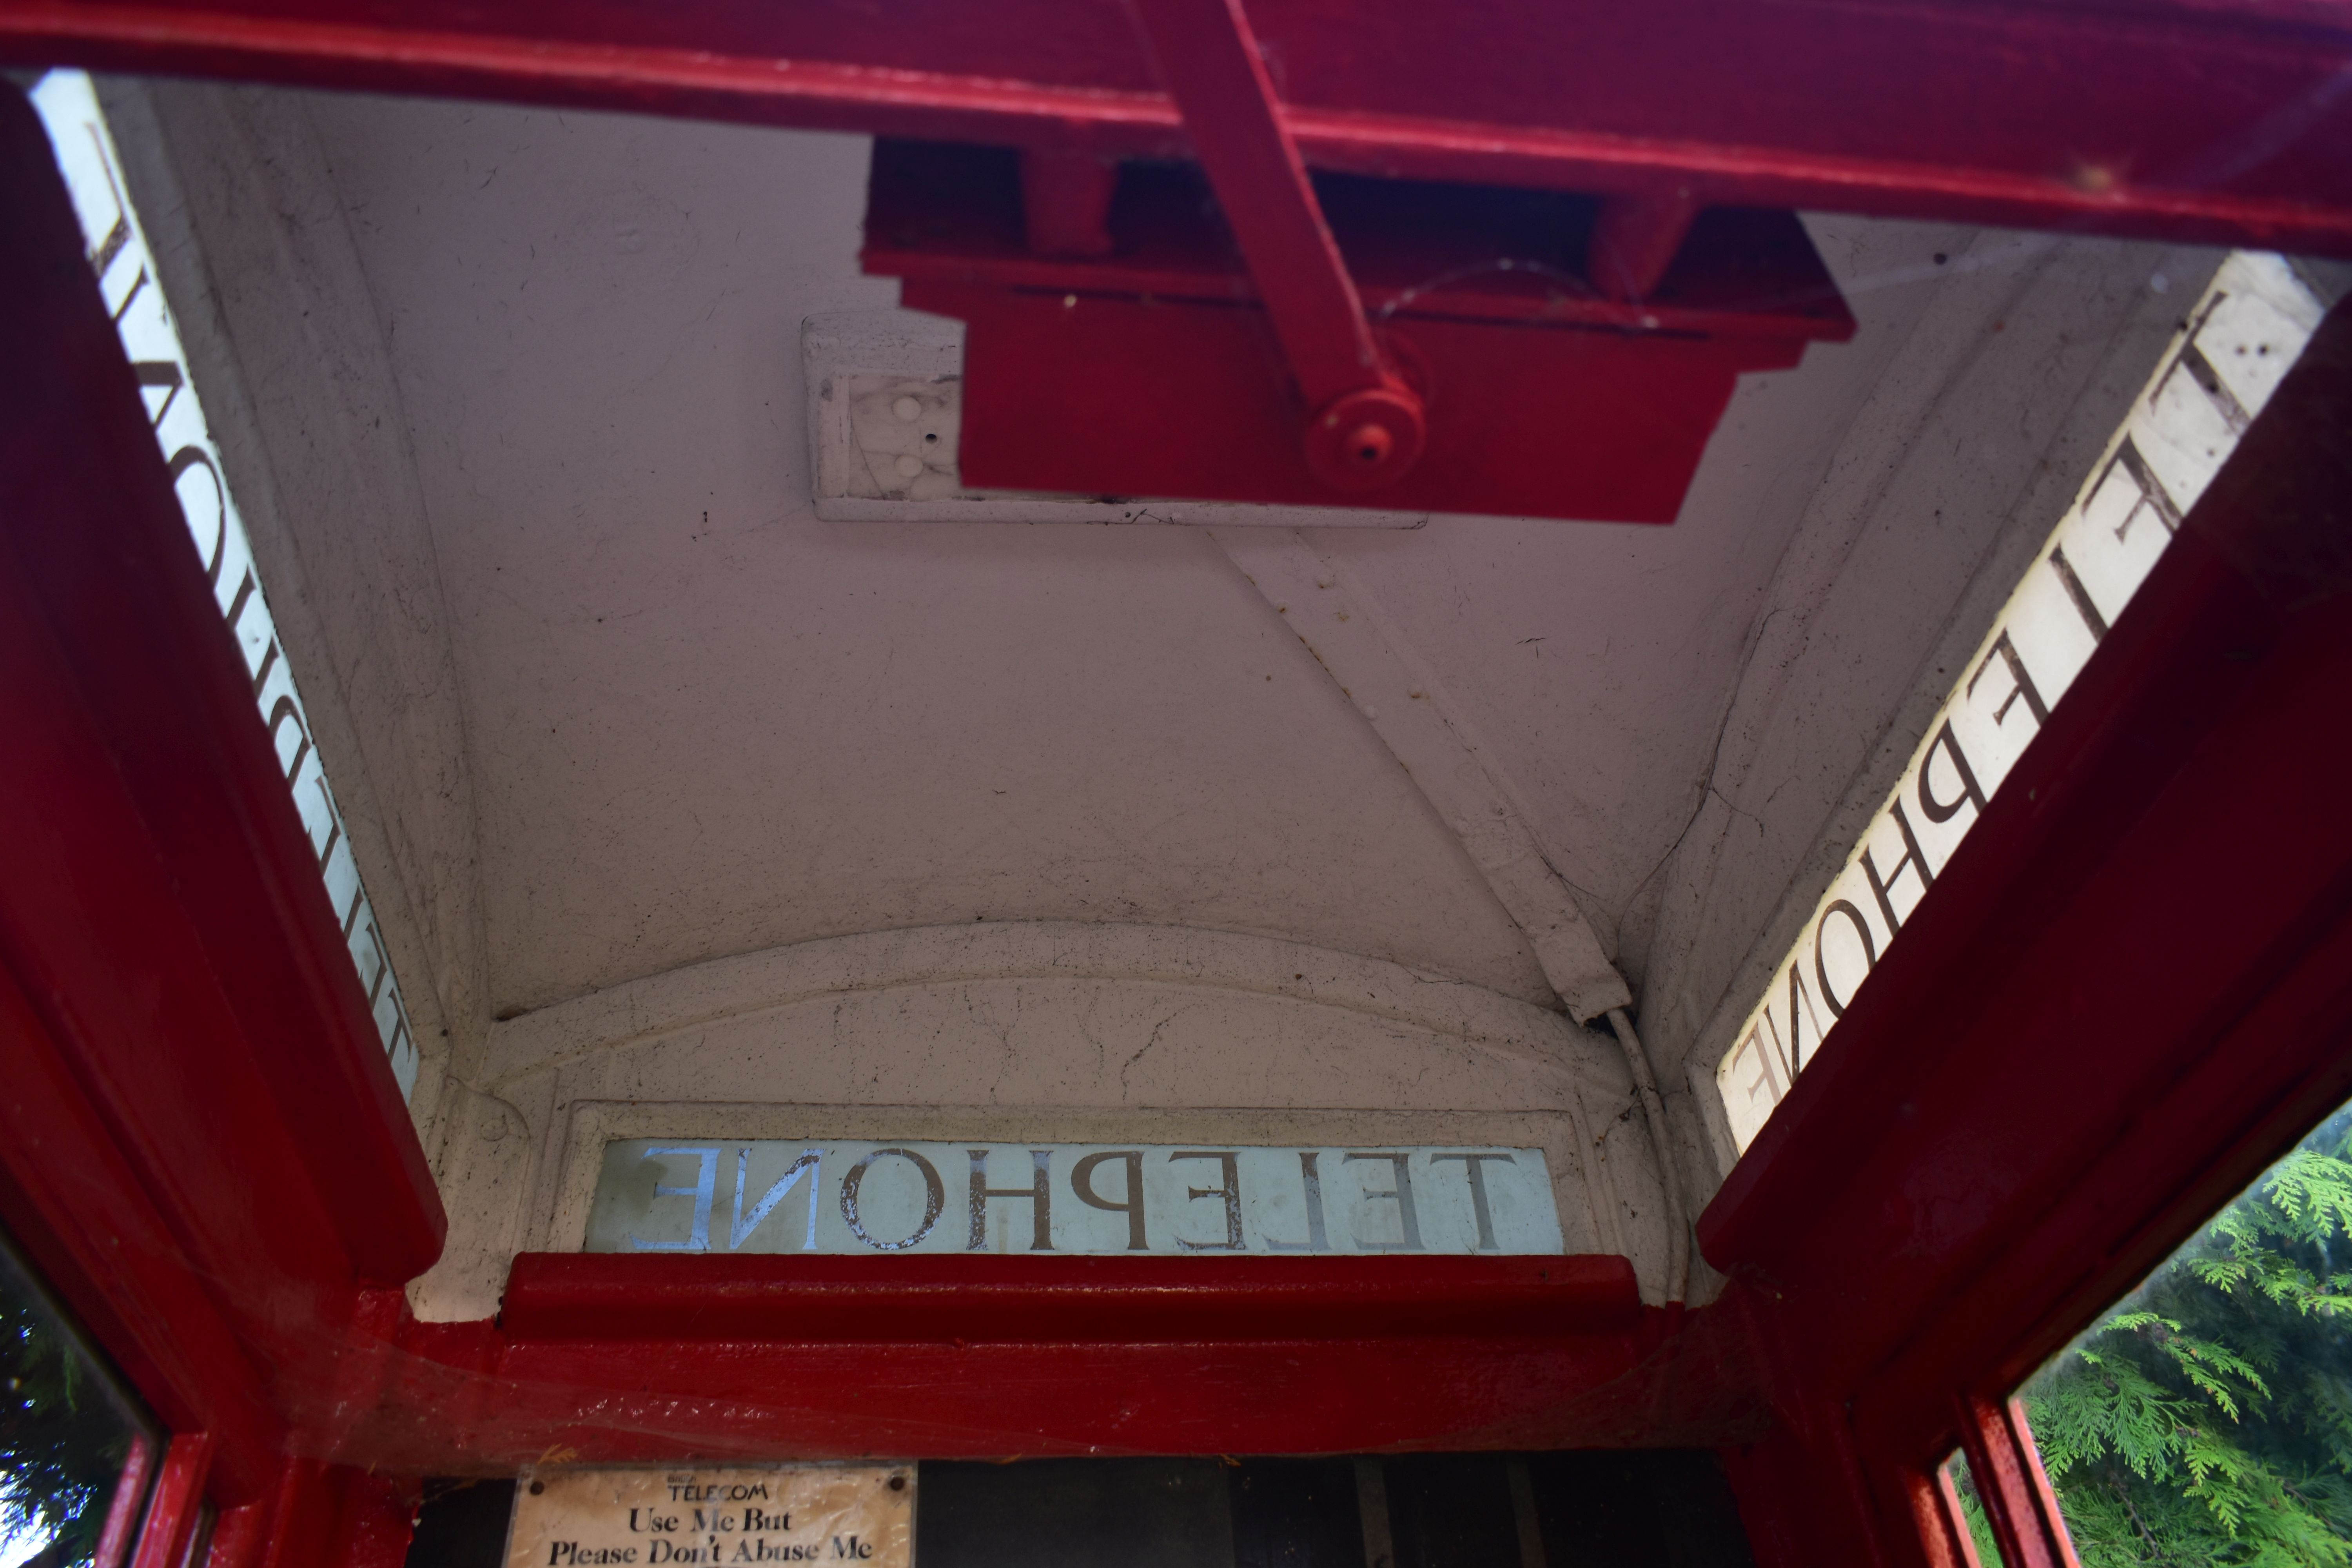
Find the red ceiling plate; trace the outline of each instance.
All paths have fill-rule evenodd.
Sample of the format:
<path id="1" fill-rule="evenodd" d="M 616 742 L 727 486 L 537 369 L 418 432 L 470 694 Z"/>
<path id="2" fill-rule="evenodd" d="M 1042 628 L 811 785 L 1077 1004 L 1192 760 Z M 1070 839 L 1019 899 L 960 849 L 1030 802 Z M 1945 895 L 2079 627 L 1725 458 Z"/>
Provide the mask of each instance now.
<path id="1" fill-rule="evenodd" d="M 1610 299 L 1586 277 L 1597 201 L 1546 193 L 1327 177 L 1318 183 L 1325 213 L 1382 342 L 1428 403 L 1428 444 L 1417 466 L 1393 484 L 1369 490 L 1336 489 L 1311 471 L 1297 436 L 1307 414 L 1247 273 L 1197 175 L 1161 164 L 1125 169 L 1108 219 L 1113 254 L 1100 260 L 1043 258 L 1026 247 L 1016 154 L 952 145 L 881 142 L 875 155 L 864 258 L 867 271 L 901 277 L 905 304 L 968 322 L 961 451 L 963 481 L 972 488 L 1124 497 L 1162 497 L 1671 523 L 1739 374 L 1792 368 L 1809 342 L 1848 339 L 1854 324 L 1798 221 L 1787 213 L 1721 208 L 1703 215 L 1650 300 Z"/>

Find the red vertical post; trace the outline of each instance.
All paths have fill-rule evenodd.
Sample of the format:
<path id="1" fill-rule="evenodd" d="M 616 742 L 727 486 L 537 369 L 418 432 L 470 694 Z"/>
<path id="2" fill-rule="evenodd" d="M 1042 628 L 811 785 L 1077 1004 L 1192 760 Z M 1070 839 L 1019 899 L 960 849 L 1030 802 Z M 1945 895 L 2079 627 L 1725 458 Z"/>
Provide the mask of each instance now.
<path id="1" fill-rule="evenodd" d="M 267 1545 L 273 1510 L 271 1499 L 267 1498 L 242 1507 L 223 1510 L 216 1519 L 204 1568 L 256 1568 Z"/>
<path id="2" fill-rule="evenodd" d="M 313 1459 L 289 1458 L 282 1467 L 258 1556 L 253 1560 L 253 1568 L 328 1568 L 337 1531 L 337 1495 L 331 1468 Z"/>
<path id="3" fill-rule="evenodd" d="M 2080 1568 L 2063 1521 L 2034 1447 L 2021 1405 L 2013 1400 L 2004 1403 L 1977 1395 L 1964 1395 L 1958 1401 L 1963 1449 L 2007 1568 Z"/>
<path id="4" fill-rule="evenodd" d="M 131 1560 L 131 1568 L 183 1568 L 199 1526 L 217 1442 L 209 1432 L 175 1435 L 165 1448 L 152 1499 Z"/>
<path id="5" fill-rule="evenodd" d="M 2032 1505 L 2063 1568 L 2080 1568 L 2057 1498 L 2050 1483 L 2022 1401 L 2012 1396 L 2006 1404 L 2007 1426 L 2022 1463 Z"/>
<path id="6" fill-rule="evenodd" d="M 134 1436 L 113 1490 L 93 1557 L 93 1568 L 122 1568 L 128 1560 L 142 1519 L 159 1450 L 157 1442 L 142 1435 Z"/>
<path id="7" fill-rule="evenodd" d="M 1937 1466 L 1932 1474 L 1907 1477 L 1914 1515 L 1927 1556 L 1933 1568 L 1983 1568 L 1948 1463 Z"/>
<path id="8" fill-rule="evenodd" d="M 341 1510 L 334 1544 L 330 1559 L 331 1568 L 403 1568 L 414 1530 L 418 1488 L 415 1482 L 342 1468 Z"/>
<path id="9" fill-rule="evenodd" d="M 275 1488 L 261 1501 L 222 1514 L 205 1568 L 402 1568 L 413 1532 L 419 1486 L 413 1479 L 376 1476 L 351 1467 L 331 1466 L 313 1459 L 294 1458 L 284 1461 Z"/>

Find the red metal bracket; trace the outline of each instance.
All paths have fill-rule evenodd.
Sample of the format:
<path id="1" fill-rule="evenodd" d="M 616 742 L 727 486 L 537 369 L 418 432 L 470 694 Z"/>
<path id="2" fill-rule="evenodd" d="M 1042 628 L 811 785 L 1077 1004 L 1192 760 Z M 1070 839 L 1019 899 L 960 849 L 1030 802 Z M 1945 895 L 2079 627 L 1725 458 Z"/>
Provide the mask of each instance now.
<path id="1" fill-rule="evenodd" d="M 1310 414 L 1303 439 L 1308 466 L 1319 479 L 1340 489 L 1369 489 L 1390 485 L 1413 467 L 1426 440 L 1423 397 L 1405 383 L 1378 342 L 1314 194 L 1240 0 L 1130 0 L 1130 5 L 1243 254 Z"/>
<path id="2" fill-rule="evenodd" d="M 1389 363 L 1405 367 L 1426 412 L 1426 439 L 1411 471 L 1373 490 L 1344 489 L 1316 469 L 1299 437 L 1305 405 L 1283 340 L 1203 174 L 1166 162 L 1129 162 L 1109 183 L 1085 148 L 1063 156 L 881 139 L 874 151 L 862 262 L 868 273 L 901 278 L 904 305 L 966 321 L 961 479 L 974 488 L 1094 497 L 1161 497 L 1671 523 L 1738 375 L 1792 367 L 1811 342 L 1847 339 L 1854 325 L 1800 223 L 1790 214 L 1715 206 L 1698 212 L 1677 247 L 1672 209 L 1491 187 L 1320 175 L 1319 211 Z"/>

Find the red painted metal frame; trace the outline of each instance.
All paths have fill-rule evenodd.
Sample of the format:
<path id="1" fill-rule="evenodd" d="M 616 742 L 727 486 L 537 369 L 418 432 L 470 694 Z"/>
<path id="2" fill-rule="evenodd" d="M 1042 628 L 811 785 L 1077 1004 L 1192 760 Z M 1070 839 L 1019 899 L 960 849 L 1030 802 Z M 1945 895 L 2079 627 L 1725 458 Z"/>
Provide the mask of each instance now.
<path id="1" fill-rule="evenodd" d="M 1855 0 L 1655 0 L 1638 7 L 1559 9 L 1518 0 L 1468 0 L 1438 9 L 1398 0 L 1262 0 L 1251 9 L 1300 153 L 1310 166 L 1377 174 L 1660 197 L 1685 192 L 1695 204 L 1815 208 L 2352 254 L 2352 97 L 2340 89 L 2352 53 L 2352 27 L 2333 0 L 2045 0 L 2005 5 Z M 440 0 L 365 7 L 336 1 L 8 0 L 0 5 L 0 58 L 467 96 L 987 142 L 1100 157 L 1183 157 L 1192 150 L 1118 0 L 909 0 L 882 12 L 854 0 L 751 7 L 705 0 L 653 7 L 550 0 Z"/>
<path id="2" fill-rule="evenodd" d="M 0 199 L 9 239 L 0 249 L 0 727 L 11 739 L 0 787 L 0 1222 L 167 1425 L 177 1432 L 140 1547 L 192 1518 L 181 1505 L 199 1489 L 232 1507 L 265 1491 L 310 1395 L 330 1391 L 343 1330 L 363 1283 L 407 1279 L 438 1252 L 442 1212 L 236 650 L 205 580 L 38 121 L 15 90 L 0 91 Z"/>
<path id="3" fill-rule="evenodd" d="M 287 804 L 284 777 L 210 586 L 187 568 L 193 547 L 146 423 L 105 419 L 98 410 L 138 394 L 89 281 L 56 271 L 82 262 L 80 241 L 36 121 L 14 95 L 1 205 L 12 216 L 6 281 L 26 302 L 9 321 L 1 406 L 15 461 L 5 474 L 15 614 L 10 668 L 47 678 L 12 681 L 9 700 L 47 709 L 15 732 L 102 752 L 108 798 L 92 789 L 9 820 L 49 823 L 51 833 L 6 835 L 9 880 L 42 899 L 5 925 L 8 965 L 122 1128 L 160 1158 L 221 1170 L 225 1186 L 287 1183 L 247 1133 L 286 1151 L 358 1279 L 397 1283 L 438 1254 L 444 1226 L 436 1193 L 319 875 L 317 858 Z M 181 970 L 87 985 L 91 953 L 187 954 Z M 30 792 L 55 786 L 42 770 L 89 766 L 64 754 L 26 753 L 9 782 Z M 151 911 L 96 895 L 144 877 L 169 884 L 173 898 Z M 258 1226 L 243 1243 L 266 1258 L 278 1244 Z M 237 1046 L 198 1041 L 206 1028 L 238 1037 Z M 289 933 L 301 941 L 254 942 L 248 932 Z M 114 476 L 108 492 L 87 482 L 92 473 Z"/>
<path id="4" fill-rule="evenodd" d="M 901 289 L 906 305 L 966 321 L 961 473 L 973 486 L 1092 496 L 1162 496 L 1669 524 L 1675 521 L 1707 440 L 1743 374 L 1793 367 L 1804 341 L 1759 334 L 1696 337 L 1536 330 L 1428 316 L 1394 323 L 1390 337 L 1433 367 L 1428 434 L 1413 468 L 1379 489 L 1337 491 L 1299 449 L 1299 414 L 1262 320 L 1255 310 L 908 280 Z"/>
<path id="5" fill-rule="evenodd" d="M 1078 1288 L 1088 1273 L 1062 1259 L 1024 1268 L 1036 1317 L 1008 1313 L 991 1258 L 938 1259 L 935 1289 L 891 1307 L 890 1338 L 836 1333 L 833 1301 L 803 1317 L 770 1311 L 756 1333 L 745 1300 L 773 1286 L 749 1259 L 710 1259 L 690 1292 L 652 1259 L 520 1259 L 498 1323 L 415 1324 L 387 1298 L 380 1342 L 352 1346 L 373 1403 L 338 1452 L 398 1472 L 507 1474 L 556 1447 L 594 1462 L 888 1454 L 929 1458 L 1129 1454 L 1310 1453 L 1715 1443 L 1754 1439 L 1766 1430 L 1738 1313 L 1706 1313 L 1706 1322 L 1612 1304 L 1603 1324 L 1570 1300 L 1560 1321 L 1529 1332 L 1527 1303 L 1505 1290 L 1490 1321 L 1475 1302 L 1482 1260 L 1456 1258 L 1372 1272 L 1336 1321 L 1301 1321 L 1300 1303 L 1276 1291 L 1256 1310 L 1244 1274 L 1265 1260 L 1176 1260 L 1149 1289 Z M 891 1291 L 897 1259 L 845 1260 L 877 1302 Z M 596 1279 L 617 1263 L 638 1264 L 639 1290 Z"/>
<path id="6" fill-rule="evenodd" d="M 2028 1560 L 2059 1561 L 2041 1483 L 2024 1475 L 2022 1424 L 2002 1405 L 2008 1392 L 2352 1090 L 2352 837 L 2336 797 L 2352 763 L 2352 731 L 2333 721 L 2352 678 L 2352 315 L 2340 307 L 2327 321 L 1907 926 L 1699 1224 L 1706 1256 L 1759 1291 L 1760 1335 L 1774 1348 L 1788 1439 L 1859 1455 L 1856 1483 L 1780 1479 L 1817 1497 L 1841 1488 L 1853 1500 L 1805 1516 L 1847 1523 L 1803 1544 L 1815 1559 L 1939 1560 L 1916 1528 L 1929 1469 L 1960 1442 Z"/>

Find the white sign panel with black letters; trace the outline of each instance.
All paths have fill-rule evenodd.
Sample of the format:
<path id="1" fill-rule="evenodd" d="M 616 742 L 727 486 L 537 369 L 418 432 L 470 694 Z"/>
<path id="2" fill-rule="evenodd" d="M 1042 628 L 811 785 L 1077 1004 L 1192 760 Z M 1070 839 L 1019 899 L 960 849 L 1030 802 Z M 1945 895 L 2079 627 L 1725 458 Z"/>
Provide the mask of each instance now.
<path id="1" fill-rule="evenodd" d="M 809 1464 L 731 1468 L 589 1468 L 530 1471 L 519 1479 L 508 1540 L 507 1568 L 731 1568 L 738 1564 L 827 1564 L 836 1568 L 911 1568 L 916 1465 L 903 1464 Z"/>
<path id="2" fill-rule="evenodd" d="M 1932 720 L 1898 783 L 1867 826 L 1721 1058 L 1716 1076 L 1732 1141 L 1744 1152 L 1819 1051 L 2024 752 L 2183 525 L 2184 521 L 2299 356 L 2323 313 L 2322 304 L 2280 257 L 2240 252 L 2227 258 L 2144 390 Z"/>
<path id="3" fill-rule="evenodd" d="M 288 658 L 284 655 L 250 543 L 232 493 L 143 230 L 128 197 L 126 177 L 89 76 L 62 68 L 45 75 L 29 97 L 43 121 L 89 246 L 89 260 L 146 405 L 151 425 L 216 605 L 242 653 L 255 699 L 336 913 L 382 1044 L 404 1099 L 415 1092 L 420 1058 L 383 933 L 377 924 Z"/>
<path id="4" fill-rule="evenodd" d="M 1559 1254 L 1565 1249 L 1545 1155 L 1537 1148 L 1134 1146 L 790 1141 L 720 1142 L 650 1138 L 607 1144 L 585 1239 L 589 1252 L 935 1254 L 947 1252 L 1205 1255 Z"/>

